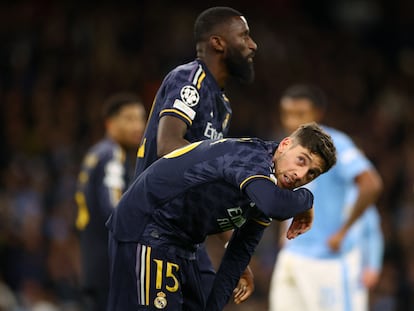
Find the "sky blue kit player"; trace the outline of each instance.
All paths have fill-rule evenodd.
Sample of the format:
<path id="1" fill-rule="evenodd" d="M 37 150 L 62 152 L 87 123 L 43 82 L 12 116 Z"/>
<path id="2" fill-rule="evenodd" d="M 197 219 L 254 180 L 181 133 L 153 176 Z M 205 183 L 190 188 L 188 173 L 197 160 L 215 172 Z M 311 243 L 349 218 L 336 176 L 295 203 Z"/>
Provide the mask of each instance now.
<path id="1" fill-rule="evenodd" d="M 349 200 L 350 192 L 354 187 L 352 181 L 354 177 L 361 172 L 370 168 L 372 165 L 367 159 L 346 135 L 330 127 L 323 126 L 326 132 L 330 134 L 334 141 L 339 154 L 343 156 L 338 159 L 337 165 L 327 174 L 313 183 L 306 185 L 314 194 L 318 193 L 316 201 L 321 208 L 314 213 L 319 215 L 314 221 L 319 225 L 314 225 L 312 231 L 296 240 L 289 242 L 285 245 L 286 250 L 294 252 L 306 253 L 309 256 L 319 258 L 337 257 L 337 254 L 332 251 L 326 241 L 326 237 L 335 232 L 340 226 L 350 212 L 343 208 L 350 205 L 344 204 L 344 207 L 333 208 L 337 206 L 339 202 L 343 202 Z M 358 241 L 352 241 L 352 237 L 358 239 L 358 236 L 350 235 L 342 242 L 341 251 L 345 253 L 355 245 L 358 244 Z M 348 180 L 349 185 L 347 189 L 337 182 L 338 175 L 344 180 Z M 328 186 L 330 191 L 324 191 Z M 312 249 L 308 245 L 313 245 Z"/>
<path id="2" fill-rule="evenodd" d="M 337 149 L 337 163 L 329 172 L 306 186 L 314 193 L 315 220 L 309 233 L 291 241 L 285 241 L 278 255 L 269 290 L 269 310 L 276 311 L 323 310 L 332 311 L 355 310 L 369 310 L 368 291 L 378 280 L 382 260 L 383 246 L 380 222 L 374 204 L 382 188 L 381 178 L 369 160 L 347 134 L 331 127 L 320 125 L 331 136 Z M 288 133 L 301 124 L 308 122 L 321 122 L 328 106 L 323 90 L 313 85 L 295 84 L 285 90 L 280 100 L 280 117 L 283 130 Z"/>
<path id="3" fill-rule="evenodd" d="M 328 237 L 332 236 L 343 224 L 350 214 L 355 198 L 350 199 L 351 194 L 355 191 L 354 179 L 358 174 L 371 168 L 371 164 L 356 147 L 347 135 L 329 127 L 322 127 L 331 135 L 338 151 L 338 162 L 329 172 L 305 186 L 314 193 L 315 217 L 312 230 L 294 240 L 286 241 L 282 249 L 279 253 L 269 292 L 271 310 L 302 310 L 306 306 L 312 306 L 318 310 L 368 310 L 367 292 L 363 283 L 364 267 L 380 271 L 382 262 L 383 246 L 381 229 L 376 208 L 372 206 L 367 208 L 364 213 L 352 226 L 343 240 L 338 251 L 333 251 L 328 244 Z M 298 272 L 299 266 L 305 270 Z"/>
<path id="4" fill-rule="evenodd" d="M 284 219 L 305 214 L 307 221 L 294 220 L 287 236 L 292 238 L 310 228 L 309 214 L 312 210 L 313 195 L 303 188 L 292 191 L 315 178 L 332 167 L 336 160 L 335 148 L 329 136 L 313 123 L 302 127 L 296 132 L 279 143 L 263 141 L 259 139 L 228 139 L 200 141 L 176 150 L 156 161 L 138 177 L 124 195 L 107 224 L 110 234 L 110 264 L 111 284 L 108 311 L 123 310 L 222 310 L 232 293 L 266 227 L 272 219 Z M 227 248 L 208 299 L 204 295 L 195 256 L 197 245 L 203 242 L 207 236 L 232 229 L 236 229 Z"/>

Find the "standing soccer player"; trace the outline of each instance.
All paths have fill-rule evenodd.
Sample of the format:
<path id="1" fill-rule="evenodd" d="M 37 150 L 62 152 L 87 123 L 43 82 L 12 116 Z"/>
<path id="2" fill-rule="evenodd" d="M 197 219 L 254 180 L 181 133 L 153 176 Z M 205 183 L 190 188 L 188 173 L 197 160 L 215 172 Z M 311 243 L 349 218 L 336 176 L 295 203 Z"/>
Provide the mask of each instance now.
<path id="1" fill-rule="evenodd" d="M 382 234 L 377 210 L 373 205 L 382 190 L 382 181 L 374 167 L 346 134 L 330 127 L 322 126 L 332 136 L 338 152 L 338 163 L 328 172 L 307 186 L 314 194 L 315 218 L 311 232 L 291 241 L 286 241 L 278 255 L 272 278 L 269 296 L 271 311 L 295 311 L 310 310 L 321 311 L 368 310 L 368 289 L 375 285 L 378 279 L 382 261 L 383 247 Z M 280 102 L 280 116 L 284 132 L 290 132 L 300 124 L 313 121 L 318 122 L 322 120 L 327 104 L 324 94 L 319 88 L 309 85 L 294 85 L 285 91 Z"/>
<path id="2" fill-rule="evenodd" d="M 127 150 L 136 147 L 140 140 L 145 126 L 145 110 L 141 100 L 134 95 L 128 94 L 114 94 L 104 103 L 103 116 L 106 130 L 105 137 L 93 146 L 87 153 L 84 159 L 78 179 L 77 190 L 75 197 L 78 208 L 76 225 L 79 232 L 81 252 L 81 282 L 85 311 L 102 311 L 106 310 L 109 287 L 108 242 L 108 232 L 104 224 L 120 199 L 121 195 L 128 185 L 126 161 Z"/>
<path id="3" fill-rule="evenodd" d="M 257 47 L 250 35 L 249 27 L 245 17 L 240 12 L 228 7 L 214 7 L 206 10 L 199 15 L 195 22 L 194 29 L 197 57 L 194 61 L 177 67 L 167 74 L 157 93 L 153 104 L 145 133 L 137 154 L 136 177 L 158 158 L 173 150 L 198 140 L 222 138 L 227 134 L 229 127 L 232 111 L 229 100 L 223 91 L 229 78 L 235 78 L 246 83 L 253 81 L 254 77 L 253 60 Z M 207 253 L 203 245 L 197 253 L 205 289 L 207 296 L 214 278 L 215 273 Z M 250 296 L 254 288 L 253 277 L 248 267 L 235 292 L 235 302 L 239 303 Z M 223 239 L 228 239 L 228 234 Z"/>

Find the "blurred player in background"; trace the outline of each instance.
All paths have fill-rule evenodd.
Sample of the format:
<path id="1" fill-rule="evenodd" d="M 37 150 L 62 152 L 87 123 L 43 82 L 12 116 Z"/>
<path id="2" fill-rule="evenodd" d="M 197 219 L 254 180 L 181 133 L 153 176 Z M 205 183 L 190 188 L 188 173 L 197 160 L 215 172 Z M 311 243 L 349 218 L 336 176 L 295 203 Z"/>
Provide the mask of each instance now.
<path id="1" fill-rule="evenodd" d="M 230 103 L 224 92 L 224 88 L 230 78 L 235 78 L 242 82 L 252 82 L 254 78 L 253 59 L 257 46 L 251 37 L 249 27 L 245 18 L 240 12 L 228 7 L 214 7 L 206 10 L 199 15 L 195 22 L 194 29 L 197 56 L 194 61 L 177 67 L 167 74 L 155 97 L 144 136 L 137 155 L 136 177 L 158 158 L 177 148 L 198 140 L 222 138 L 227 135 L 232 112 Z M 207 296 L 214 278 L 214 270 L 204 246 L 199 249 L 198 254 L 200 268 L 203 272 L 203 282 Z M 235 292 L 235 302 L 238 303 L 248 298 L 254 290 L 253 275 L 248 267 Z M 225 241 L 229 239 L 229 234 L 220 237 Z"/>
<path id="2" fill-rule="evenodd" d="M 75 197 L 78 208 L 76 224 L 80 234 L 81 258 L 81 283 L 86 310 L 101 311 L 106 310 L 106 306 L 109 287 L 108 244 L 108 232 L 105 227 L 105 223 L 128 185 L 127 153 L 132 148 L 136 148 L 140 141 L 144 130 L 146 117 L 145 109 L 140 99 L 133 94 L 121 93 L 109 97 L 104 104 L 103 115 L 106 132 L 103 139 L 91 147 L 84 158 L 78 178 L 77 191 Z"/>
<path id="3" fill-rule="evenodd" d="M 336 163 L 336 151 L 332 139 L 315 122 L 302 126 L 279 143 L 252 138 L 209 140 L 199 141 L 176 150 L 162 157 L 140 174 L 122 198 L 107 224 L 110 234 L 110 264 L 111 284 L 108 311 L 166 310 L 171 311 L 185 310 L 190 311 L 221 311 L 229 300 L 265 229 L 273 219 L 294 218 L 286 237 L 293 238 L 309 229 L 312 222 L 313 195 L 305 188 L 297 189 L 330 169 Z M 208 299 L 204 294 L 204 285 L 196 258 L 197 247 L 207 236 L 235 229 L 225 253 Z"/>
<path id="4" fill-rule="evenodd" d="M 328 172 L 307 186 L 314 194 L 315 218 L 312 228 L 307 234 L 291 241 L 286 241 L 278 255 L 272 278 L 269 294 L 271 311 L 321 310 L 332 311 L 357 310 L 368 310 L 368 289 L 374 286 L 378 280 L 382 263 L 383 243 L 379 216 L 374 204 L 382 189 L 382 180 L 373 166 L 347 135 L 335 129 L 326 126 L 322 127 L 333 137 L 338 153 L 338 163 Z M 310 85 L 294 85 L 286 90 L 280 101 L 280 116 L 283 129 L 287 134 L 303 123 L 314 121 L 321 122 L 327 105 L 324 93 L 318 88 Z"/>

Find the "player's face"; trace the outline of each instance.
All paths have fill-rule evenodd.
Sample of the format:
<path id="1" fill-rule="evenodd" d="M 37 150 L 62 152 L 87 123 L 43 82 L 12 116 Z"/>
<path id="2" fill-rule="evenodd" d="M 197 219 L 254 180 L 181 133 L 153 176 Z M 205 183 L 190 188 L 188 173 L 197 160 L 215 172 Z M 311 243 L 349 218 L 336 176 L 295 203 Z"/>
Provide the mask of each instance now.
<path id="1" fill-rule="evenodd" d="M 294 189 L 310 182 L 322 173 L 323 161 L 320 156 L 312 153 L 307 149 L 300 145 L 294 143 L 292 139 L 289 137 L 282 140 L 273 158 L 273 161 L 275 165 L 275 176 L 278 182 L 278 186 L 285 189 Z"/>
<path id="2" fill-rule="evenodd" d="M 295 130 L 301 125 L 305 123 L 312 122 L 318 122 L 322 119 L 321 111 L 314 107 L 311 101 L 305 98 L 293 98 L 285 97 L 281 99 L 280 106 L 280 113 L 281 123 L 286 133 L 290 134 Z"/>
<path id="3" fill-rule="evenodd" d="M 225 38 L 227 43 L 227 47 L 225 55 L 225 60 L 229 73 L 233 76 L 237 78 L 242 82 L 249 83 L 254 80 L 254 74 L 253 59 L 257 46 L 256 44 L 250 36 L 249 29 L 246 19 L 242 17 L 234 17 L 223 35 Z"/>
<path id="4" fill-rule="evenodd" d="M 131 105 L 127 105 L 122 108 L 121 109 L 118 115 L 114 117 L 113 124 L 116 129 L 116 136 L 119 143 L 124 146 L 130 148 L 138 146 L 142 137 L 145 128 L 146 118 L 144 106 L 132 104 Z"/>

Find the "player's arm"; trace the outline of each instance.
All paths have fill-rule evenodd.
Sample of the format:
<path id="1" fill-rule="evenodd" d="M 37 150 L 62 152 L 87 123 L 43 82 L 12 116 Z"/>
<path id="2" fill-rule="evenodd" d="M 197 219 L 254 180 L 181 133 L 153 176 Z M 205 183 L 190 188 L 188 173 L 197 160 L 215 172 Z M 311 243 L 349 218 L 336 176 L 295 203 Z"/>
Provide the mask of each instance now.
<path id="1" fill-rule="evenodd" d="M 161 117 L 158 128 L 157 135 L 157 156 L 161 157 L 170 152 L 178 148 L 185 146 L 190 143 L 184 137 L 187 131 L 187 124 L 179 118 L 167 115 Z"/>
<path id="2" fill-rule="evenodd" d="M 239 304 L 247 300 L 251 296 L 255 289 L 253 272 L 248 265 L 242 274 L 238 283 L 233 292 L 234 303 Z M 233 234 L 233 230 L 229 230 L 215 235 L 222 242 L 224 247 L 226 248 Z"/>
<path id="3" fill-rule="evenodd" d="M 360 218 L 369 205 L 373 204 L 378 198 L 382 190 L 383 186 L 381 178 L 375 169 L 370 169 L 365 171 L 358 175 L 355 179 L 355 183 L 358 189 L 358 195 L 353 207 L 350 215 L 347 220 L 335 234 L 331 236 L 328 242 L 331 249 L 338 252 L 343 239 L 348 231 L 358 218 Z"/>
<path id="4" fill-rule="evenodd" d="M 219 268 L 216 275 L 212 290 L 207 301 L 207 305 L 205 310 L 214 311 L 222 310 L 227 303 L 242 274 L 246 269 L 253 253 L 263 234 L 264 230 L 270 222 L 265 222 L 257 221 L 253 219 L 249 219 L 242 227 L 235 230 L 226 250 Z"/>
<path id="5" fill-rule="evenodd" d="M 265 178 L 255 178 L 245 186 L 245 192 L 249 197 L 263 213 L 269 217 L 279 220 L 285 220 L 293 217 L 293 220 L 286 234 L 287 239 L 292 239 L 306 232 L 311 228 L 313 220 L 313 195 L 307 188 L 300 188 L 294 191 L 277 187 L 273 182 Z"/>
<path id="6" fill-rule="evenodd" d="M 363 262 L 363 266 L 362 283 L 368 288 L 374 287 L 378 282 L 382 266 L 384 250 L 384 241 L 381 226 L 380 216 L 375 206 L 371 206 L 366 211 L 362 217 L 363 225 L 363 238 L 362 242 Z"/>
<path id="7" fill-rule="evenodd" d="M 312 208 L 313 204 L 313 195 L 307 188 L 300 188 L 296 190 L 281 189 L 271 181 L 265 178 L 255 178 L 244 187 L 244 191 L 262 212 L 269 217 L 279 220 L 285 220 L 293 217 Z"/>

